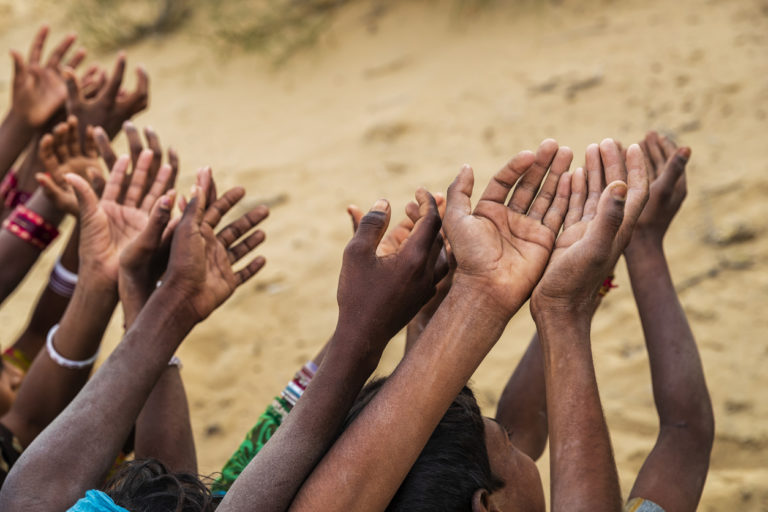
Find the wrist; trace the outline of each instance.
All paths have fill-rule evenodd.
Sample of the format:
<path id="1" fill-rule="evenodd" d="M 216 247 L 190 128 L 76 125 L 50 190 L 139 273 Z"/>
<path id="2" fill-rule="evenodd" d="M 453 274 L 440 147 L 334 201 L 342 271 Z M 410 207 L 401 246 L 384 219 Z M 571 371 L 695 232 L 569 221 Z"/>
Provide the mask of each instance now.
<path id="1" fill-rule="evenodd" d="M 625 255 L 632 255 L 633 253 L 637 253 L 651 251 L 661 251 L 663 247 L 663 234 L 641 229 L 635 229 L 632 234 L 630 241 L 624 251 Z"/>
<path id="2" fill-rule="evenodd" d="M 16 108 L 12 106 L 7 115 L 4 124 L 10 129 L 14 130 L 17 136 L 26 136 L 30 139 L 36 130 L 36 127 L 30 124 L 26 116 Z"/>
<path id="3" fill-rule="evenodd" d="M 478 315 L 490 322 L 506 325 L 528 298 L 522 297 L 512 301 L 503 301 L 498 299 L 498 295 L 493 288 L 487 281 L 463 274 L 457 272 L 446 298 L 451 297 L 453 302 L 460 304 L 466 304 L 472 311 L 473 316 Z"/>
<path id="4" fill-rule="evenodd" d="M 590 325 L 592 315 L 594 308 L 594 304 L 570 300 L 544 298 L 535 293 L 531 300 L 530 305 L 531 314 L 536 325 L 562 327 L 575 325 L 577 326 Z"/>
<path id="5" fill-rule="evenodd" d="M 351 367 L 356 367 L 370 375 L 377 367 L 384 350 L 389 340 L 373 334 L 360 326 L 345 322 L 339 319 L 336 328 L 328 344 L 328 351 L 323 359 Z"/>
<path id="6" fill-rule="evenodd" d="M 192 305 L 191 305 L 188 294 L 171 285 L 167 282 L 163 282 L 163 284 L 154 291 L 139 313 L 137 319 L 145 309 L 157 309 L 161 311 L 163 315 L 169 315 L 179 322 L 179 327 L 183 330 L 189 332 L 198 323 L 203 320 Z"/>

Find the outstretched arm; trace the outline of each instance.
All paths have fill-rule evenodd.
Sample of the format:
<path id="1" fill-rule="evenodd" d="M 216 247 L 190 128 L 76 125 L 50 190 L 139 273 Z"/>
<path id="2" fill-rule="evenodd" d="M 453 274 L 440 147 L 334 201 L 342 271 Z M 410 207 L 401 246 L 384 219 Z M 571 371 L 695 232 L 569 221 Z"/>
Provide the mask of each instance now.
<path id="1" fill-rule="evenodd" d="M 471 168 L 465 166 L 449 189 L 444 228 L 457 262 L 453 286 L 420 338 L 377 394 L 343 433 L 303 486 L 292 506 L 291 510 L 384 510 L 424 447 L 446 410 L 499 337 L 510 317 L 525 301 L 544 269 L 565 212 L 568 191 L 558 187 L 559 179 L 570 161 L 569 149 L 562 147 L 560 160 L 565 161 L 565 168 L 553 166 L 546 179 L 544 177 L 558 150 L 556 142 L 549 140 L 543 143 L 537 155 L 527 152 L 519 154 L 493 178 L 473 212 L 470 202 L 474 179 Z M 509 204 L 505 205 L 510 189 L 518 182 Z M 392 425 L 392 417 L 397 419 L 396 429 Z"/>
<path id="2" fill-rule="evenodd" d="M 587 147 L 586 173 L 580 168 L 574 173 L 571 199 L 564 227 L 543 277 L 532 294 L 531 309 L 538 331 L 543 352 L 551 458 L 551 510 L 621 510 L 621 496 L 610 440 L 603 414 L 596 382 L 589 337 L 591 317 L 603 277 L 609 273 L 630 238 L 632 229 L 647 198 L 647 178 L 640 148 L 634 144 L 627 151 L 627 169 L 616 144 L 608 138 L 599 145 Z"/>
<path id="3" fill-rule="evenodd" d="M 263 510 L 283 511 L 287 509 L 296 493 L 338 434 L 347 414 L 364 383 L 374 370 L 388 341 L 407 323 L 433 292 L 436 276 L 435 265 L 442 243 L 437 205 L 431 195 L 422 188 L 415 194 L 419 203 L 416 222 L 403 238 L 388 245 L 381 241 L 388 224 L 390 214 L 388 202 L 382 200 L 362 219 L 354 237 L 345 252 L 338 292 L 339 308 L 339 321 L 322 363 L 300 400 L 274 435 L 235 482 L 219 510 L 251 510 L 253 502 L 258 502 Z"/>
<path id="4" fill-rule="evenodd" d="M 714 421 L 711 404 L 697 347 L 683 309 L 676 294 L 662 246 L 663 236 L 686 195 L 685 168 L 691 149 L 677 147 L 670 141 L 651 131 L 644 141 L 651 173 L 650 199 L 643 212 L 625 254 L 630 277 L 644 332 L 650 363 L 654 396 L 659 417 L 660 429 L 655 446 L 643 465 L 629 497 L 648 499 L 671 511 L 696 511 L 707 473 L 714 434 Z"/>

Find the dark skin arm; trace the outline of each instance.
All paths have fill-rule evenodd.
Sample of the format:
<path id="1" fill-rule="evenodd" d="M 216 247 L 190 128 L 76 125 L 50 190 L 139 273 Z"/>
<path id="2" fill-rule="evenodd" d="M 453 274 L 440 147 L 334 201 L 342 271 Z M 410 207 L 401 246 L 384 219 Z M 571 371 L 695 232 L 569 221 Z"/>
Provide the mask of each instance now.
<path id="1" fill-rule="evenodd" d="M 596 383 L 589 336 L 591 319 L 602 280 L 611 270 L 629 240 L 634 226 L 648 196 L 648 182 L 641 150 L 636 144 L 627 150 L 626 167 L 616 144 L 607 138 L 599 146 L 601 166 L 595 168 L 588 164 L 586 172 L 591 183 L 610 183 L 598 198 L 587 189 L 584 171 L 578 168 L 572 179 L 574 186 L 563 231 L 558 239 L 544 275 L 532 294 L 531 309 L 540 336 L 545 372 L 548 426 L 551 449 L 551 504 L 553 511 L 578 510 L 620 510 L 622 505 L 617 473 Z M 587 151 L 596 150 L 594 144 Z"/>
<path id="2" fill-rule="evenodd" d="M 648 499 L 671 511 L 696 511 L 707 473 L 714 435 L 714 418 L 700 358 L 694 338 L 675 290 L 663 250 L 663 238 L 672 219 L 679 209 L 686 194 L 685 167 L 690 155 L 690 148 L 678 148 L 669 140 L 651 132 L 644 141 L 651 176 L 650 199 L 643 212 L 625 254 L 633 291 L 640 315 L 650 362 L 654 397 L 659 417 L 660 429 L 656 443 L 641 469 L 629 496 Z"/>
<path id="3" fill-rule="evenodd" d="M 57 511 L 67 509 L 89 489 L 99 487 L 157 381 L 166 370 L 168 360 L 192 327 L 207 317 L 232 294 L 237 287 L 255 274 L 264 264 L 264 258 L 255 258 L 237 273 L 229 266 L 251 252 L 247 245 L 235 244 L 237 238 L 250 230 L 249 212 L 216 235 L 201 194 L 197 188 L 174 234 L 165 282 L 152 296 L 120 344 L 73 402 L 23 454 L 8 476 L 0 493 L 0 507 L 8 511 L 23 510 Z M 60 468 L 66 466 L 71 471 L 70 478 L 60 478 Z"/>
<path id="4" fill-rule="evenodd" d="M 435 266 L 443 241 L 439 235 L 440 219 L 434 198 L 424 189 L 419 189 L 416 195 L 419 205 L 418 219 L 404 239 L 391 246 L 381 242 L 389 222 L 390 208 L 386 201 L 380 200 L 367 215 L 362 218 L 354 237 L 345 250 L 338 290 L 339 316 L 336 330 L 330 341 L 322 364 L 300 400 L 274 435 L 233 484 L 219 510 L 252 510 L 252 504 L 258 501 L 261 510 L 283 511 L 289 507 L 296 493 L 339 433 L 346 415 L 365 382 L 375 369 L 387 343 L 413 316 L 433 293 L 436 279 Z"/>
<path id="5" fill-rule="evenodd" d="M 307 480 L 291 506 L 291 510 L 384 510 L 452 401 L 499 337 L 510 317 L 525 301 L 544 269 L 567 207 L 568 190 L 558 189 L 560 175 L 555 171 L 544 177 L 559 148 L 553 140 L 543 142 L 537 155 L 527 151 L 519 154 L 492 179 L 473 212 L 470 202 L 474 179 L 471 168 L 465 167 L 448 190 L 444 228 L 457 264 L 453 286 L 419 339 L 381 389 L 352 424 L 343 433 Z M 525 185 L 516 187 L 508 206 L 506 202 L 512 187 L 518 181 Z M 543 193 L 536 197 L 536 192 L 544 180 Z M 398 419 L 397 428 L 391 428 L 392 417 Z"/>

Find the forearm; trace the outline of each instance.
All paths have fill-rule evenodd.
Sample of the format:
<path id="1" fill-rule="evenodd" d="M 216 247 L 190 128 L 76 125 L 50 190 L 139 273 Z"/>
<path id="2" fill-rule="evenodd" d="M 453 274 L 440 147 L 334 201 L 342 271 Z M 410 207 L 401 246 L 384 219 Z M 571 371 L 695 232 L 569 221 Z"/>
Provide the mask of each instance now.
<path id="1" fill-rule="evenodd" d="M 288 508 L 296 493 L 338 435 L 347 414 L 364 383 L 376 366 L 379 359 L 364 361 L 344 348 L 362 345 L 354 334 L 345 334 L 343 329 L 337 329 L 336 333 L 316 357 L 315 362 L 320 359 L 322 363 L 299 401 L 272 437 L 233 484 L 219 508 L 223 511 L 252 510 L 252 503 L 260 503 L 260 510 L 284 511 Z"/>
<path id="2" fill-rule="evenodd" d="M 550 439 L 551 495 L 552 510 L 556 512 L 567 510 L 608 510 L 617 511 L 621 509 L 621 498 L 615 462 L 598 392 L 590 345 L 590 318 L 588 314 L 573 315 L 560 311 L 534 315 L 543 352 L 546 389 L 548 425 Z"/>
<path id="3" fill-rule="evenodd" d="M 92 364 L 78 369 L 66 368 L 55 362 L 48 353 L 34 361 L 21 387 L 17 398 L 8 414 L 1 421 L 17 435 L 24 446 L 28 446 L 38 435 L 70 402 L 84 386 L 91 372 Z M 88 360 L 98 352 L 101 341 L 116 304 L 116 296 L 113 287 L 86 280 L 79 283 L 51 341 L 56 352 L 65 358 L 74 361 Z"/>
<path id="4" fill-rule="evenodd" d="M 15 289 L 41 254 L 42 249 L 12 233 L 7 229 L 0 229 L 0 302 L 4 301 Z M 64 214 L 55 208 L 39 189 L 26 204 L 27 208 L 44 219 L 50 225 L 57 226 L 63 218 Z"/>
<path id="5" fill-rule="evenodd" d="M 181 313 L 187 305 L 174 294 L 156 293 L 120 344 L 72 402 L 23 454 L 10 473 L 0 493 L 0 507 L 4 510 L 26 510 L 55 511 L 64 510 L 81 497 L 86 490 L 99 487 L 119 452 L 148 396 L 167 366 L 167 362 L 194 324 L 189 315 Z M 68 467 L 68 478 L 61 478 L 61 467 Z"/>
<path id="6" fill-rule="evenodd" d="M 633 246 L 625 253 L 633 291 L 638 308 L 648 351 L 652 376 L 654 397 L 662 426 L 681 426 L 698 427 L 711 422 L 712 410 L 701 362 L 694 338 L 675 290 L 660 241 L 639 244 L 640 240 L 633 240 Z"/>
<path id="7" fill-rule="evenodd" d="M 539 341 L 538 333 L 535 333 L 531 340 L 525 353 L 507 383 L 501 395 L 497 410 L 496 418 L 510 433 L 510 437 L 515 446 L 536 461 L 542 454 L 546 446 L 548 434 L 547 425 L 547 403 L 542 350 Z"/>
<path id="8" fill-rule="evenodd" d="M 70 301 L 70 296 L 60 290 L 55 290 L 47 283 L 40 296 L 25 330 L 13 345 L 13 350 L 19 350 L 31 362 L 44 345 L 48 331 L 54 325 L 59 322 Z M 79 228 L 76 223 L 68 242 L 60 258 L 61 267 L 75 275 L 78 270 L 78 258 L 77 254 L 79 239 Z"/>
<path id="9" fill-rule="evenodd" d="M 5 176 L 34 135 L 35 130 L 29 125 L 12 108 L 8 113 L 0 126 L 0 180 Z"/>
<path id="10" fill-rule="evenodd" d="M 469 289 L 463 291 L 460 286 L 454 286 L 420 338 L 378 393 L 340 437 L 307 480 L 292 505 L 291 510 L 384 510 L 404 479 L 447 409 L 500 335 L 509 317 L 496 311 L 487 301 L 488 297 Z M 397 418 L 397 428 L 392 428 L 392 418 Z"/>
<path id="11" fill-rule="evenodd" d="M 194 440 L 190 420 L 188 403 L 179 367 L 171 364 L 162 373 L 140 413 L 136 422 L 135 455 L 137 459 L 154 458 L 163 462 L 170 471 L 197 474 L 197 461 Z"/>

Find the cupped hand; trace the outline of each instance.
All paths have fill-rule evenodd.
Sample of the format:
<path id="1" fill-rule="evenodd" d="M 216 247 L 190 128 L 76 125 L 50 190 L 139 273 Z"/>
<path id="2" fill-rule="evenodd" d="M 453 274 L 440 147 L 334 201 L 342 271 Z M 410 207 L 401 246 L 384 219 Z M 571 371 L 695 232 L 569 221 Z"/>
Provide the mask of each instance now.
<path id="1" fill-rule="evenodd" d="M 90 273 L 111 285 L 116 285 L 118 281 L 119 258 L 121 251 L 135 239 L 145 228 L 148 222 L 150 212 L 156 201 L 170 188 L 171 167 L 167 165 L 162 166 L 149 190 L 145 193 L 145 184 L 153 156 L 152 151 L 146 150 L 141 155 L 134 171 L 128 177 L 127 170 L 130 159 L 126 156 L 119 157 L 112 170 L 100 201 L 87 182 L 82 177 L 69 173 L 66 178 L 69 184 L 74 188 L 80 208 L 80 273 Z"/>
<path id="2" fill-rule="evenodd" d="M 104 178 L 104 173 L 98 158 L 98 153 L 92 131 L 87 131 L 84 143 L 81 146 L 77 118 L 71 115 L 65 123 L 61 123 L 54 128 L 53 133 L 44 135 L 40 142 L 38 154 L 45 172 L 36 174 L 36 180 L 52 203 L 60 210 L 75 216 L 79 216 L 79 205 L 74 191 L 66 179 L 66 175 L 72 173 L 84 178 L 100 196 L 105 183 Z"/>
<path id="3" fill-rule="evenodd" d="M 626 165 L 616 144 L 611 138 L 587 147 L 586 170 L 578 168 L 570 180 L 571 194 L 563 231 L 558 238 L 545 272 L 532 295 L 531 308 L 534 315 L 553 309 L 578 312 L 591 316 L 594 311 L 599 289 L 606 275 L 610 273 L 631 237 L 633 229 L 648 197 L 648 180 L 642 153 L 639 146 L 635 144 L 629 147 L 626 153 Z"/>
<path id="4" fill-rule="evenodd" d="M 54 48 L 45 64 L 41 63 L 44 44 L 49 31 L 48 26 L 43 26 L 38 32 L 31 46 L 29 57 L 26 63 L 19 52 L 12 50 L 11 54 L 14 64 L 14 71 L 12 93 L 12 110 L 20 115 L 31 128 L 40 128 L 47 124 L 64 104 L 67 94 L 67 90 L 62 73 L 61 61 L 76 39 L 74 34 L 68 35 Z M 86 56 L 85 50 L 80 49 L 68 60 L 67 67 L 76 68 Z"/>
<path id="5" fill-rule="evenodd" d="M 570 189 L 568 177 L 560 179 L 567 171 L 572 159 L 572 151 L 566 147 L 559 147 L 554 140 L 549 139 L 542 142 L 536 154 L 528 151 L 521 152 L 493 177 L 473 211 L 470 202 L 474 180 L 472 169 L 466 165 L 449 188 L 444 226 L 457 266 L 454 278 L 454 287 L 459 283 L 482 292 L 492 300 L 503 314 L 510 316 L 525 302 L 544 271 L 567 210 Z M 508 203 L 507 198 L 514 187 Z"/>
<path id="6" fill-rule="evenodd" d="M 265 239 L 264 232 L 260 230 L 252 231 L 268 214 L 267 206 L 260 205 L 241 216 L 216 234 L 214 230 L 228 211 L 244 197 L 245 193 L 241 186 L 231 189 L 206 208 L 206 192 L 195 184 L 191 199 L 186 206 L 182 217 L 173 235 L 167 271 L 162 287 L 171 290 L 182 297 L 190 315 L 196 321 L 202 321 L 231 296 L 234 291 L 259 271 L 265 265 L 265 259 L 262 255 L 254 258 L 237 272 L 232 266 L 250 253 Z"/>

